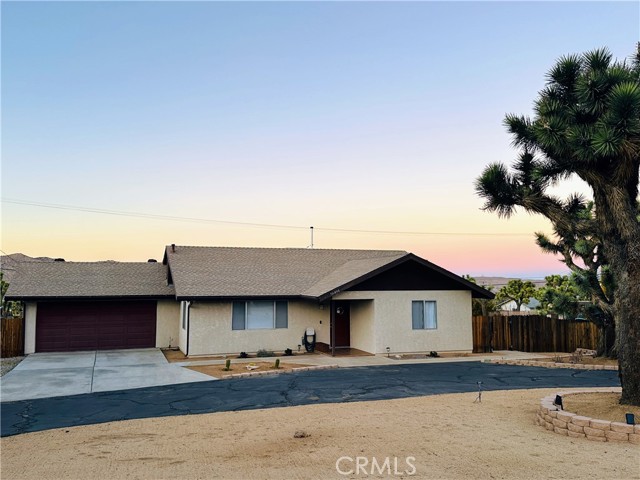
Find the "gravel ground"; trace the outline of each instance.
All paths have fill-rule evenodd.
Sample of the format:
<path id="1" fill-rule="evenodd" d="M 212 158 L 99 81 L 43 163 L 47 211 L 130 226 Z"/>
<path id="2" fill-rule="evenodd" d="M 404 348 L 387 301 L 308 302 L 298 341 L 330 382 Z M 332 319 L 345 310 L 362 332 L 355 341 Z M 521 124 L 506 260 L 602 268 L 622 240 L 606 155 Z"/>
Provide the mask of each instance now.
<path id="1" fill-rule="evenodd" d="M 3 376 L 9 372 L 22 361 L 25 357 L 12 357 L 8 358 L 4 358 L 0 359 L 0 376 Z"/>

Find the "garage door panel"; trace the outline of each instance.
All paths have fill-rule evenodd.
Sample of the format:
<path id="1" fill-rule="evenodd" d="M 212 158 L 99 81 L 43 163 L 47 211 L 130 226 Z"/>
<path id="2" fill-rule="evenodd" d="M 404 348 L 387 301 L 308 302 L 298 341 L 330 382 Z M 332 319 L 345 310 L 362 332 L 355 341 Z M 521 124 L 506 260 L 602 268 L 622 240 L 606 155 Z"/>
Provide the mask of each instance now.
<path id="1" fill-rule="evenodd" d="M 156 302 L 78 302 L 42 303 L 38 305 L 36 324 L 36 352 L 92 350 L 97 349 L 146 348 L 155 346 L 156 320 Z"/>
<path id="2" fill-rule="evenodd" d="M 98 347 L 97 343 L 95 339 L 79 338 L 71 338 L 68 344 L 68 351 L 96 350 Z"/>

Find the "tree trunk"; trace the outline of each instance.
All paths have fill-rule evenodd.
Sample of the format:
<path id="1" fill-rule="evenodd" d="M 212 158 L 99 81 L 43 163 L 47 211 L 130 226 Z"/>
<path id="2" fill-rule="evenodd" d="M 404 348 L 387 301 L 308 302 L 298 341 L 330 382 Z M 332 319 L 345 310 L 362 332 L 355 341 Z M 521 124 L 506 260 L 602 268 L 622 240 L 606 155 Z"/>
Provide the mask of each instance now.
<path id="1" fill-rule="evenodd" d="M 597 206 L 596 217 L 603 234 L 605 253 L 609 261 L 616 284 L 616 290 L 614 303 L 616 340 L 619 368 L 619 375 L 622 387 L 621 403 L 640 406 L 640 226 L 637 220 L 637 210 L 627 194 L 623 189 L 616 188 L 594 189 L 594 199 Z"/>
<path id="2" fill-rule="evenodd" d="M 617 358 L 617 354 L 615 348 L 615 326 L 612 319 L 608 319 L 597 323 L 600 331 L 600 336 L 597 349 L 597 356 L 601 356 L 609 358 Z"/>
<path id="3" fill-rule="evenodd" d="M 623 390 L 620 403 L 640 406 L 640 262 L 636 259 L 630 258 L 626 270 L 623 265 L 619 270 L 618 281 L 616 292 L 615 307 L 617 323 L 616 328 L 616 341 L 619 365 L 619 375 Z M 636 252 L 640 252 L 640 241 L 635 244 Z"/>

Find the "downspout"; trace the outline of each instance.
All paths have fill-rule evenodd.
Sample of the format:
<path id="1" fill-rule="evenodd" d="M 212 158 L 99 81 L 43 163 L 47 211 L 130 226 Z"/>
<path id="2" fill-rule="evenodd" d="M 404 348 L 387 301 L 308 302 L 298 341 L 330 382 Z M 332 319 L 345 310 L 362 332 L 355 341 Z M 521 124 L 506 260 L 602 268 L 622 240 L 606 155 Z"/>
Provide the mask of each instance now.
<path id="1" fill-rule="evenodd" d="M 330 318 L 331 340 L 331 353 L 332 357 L 335 357 L 335 304 L 333 300 L 331 300 L 330 303 Z"/>
<path id="2" fill-rule="evenodd" d="M 185 356 L 187 356 L 188 358 L 189 352 L 190 330 L 190 310 L 192 302 L 190 301 L 186 301 L 186 308 L 185 312 L 186 318 L 186 324 L 187 328 L 186 337 L 186 349 Z"/>
<path id="3" fill-rule="evenodd" d="M 24 302 L 21 302 L 22 316 L 22 332 L 21 351 L 19 352 L 21 356 L 25 356 L 26 330 L 26 302 L 22 301 Z"/>

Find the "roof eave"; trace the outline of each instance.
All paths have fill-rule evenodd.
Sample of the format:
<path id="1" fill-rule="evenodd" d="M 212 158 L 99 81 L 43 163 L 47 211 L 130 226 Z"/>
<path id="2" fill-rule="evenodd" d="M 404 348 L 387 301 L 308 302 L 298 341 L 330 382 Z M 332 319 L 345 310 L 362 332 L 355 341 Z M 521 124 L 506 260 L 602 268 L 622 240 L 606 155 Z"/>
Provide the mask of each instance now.
<path id="1" fill-rule="evenodd" d="M 282 295 L 276 294 L 258 295 L 254 294 L 252 295 L 176 295 L 175 298 L 178 301 L 232 301 L 256 299 L 267 300 L 285 300 L 308 299 L 318 300 L 316 297 L 309 297 L 301 295 Z"/>
<path id="2" fill-rule="evenodd" d="M 16 301 L 20 302 L 35 301 L 63 301 L 70 300 L 74 301 L 85 300 L 149 300 L 170 299 L 174 299 L 176 295 L 170 294 L 165 294 L 161 295 L 110 295 L 64 296 L 44 296 L 40 295 L 16 296 L 5 296 L 6 301 Z"/>

